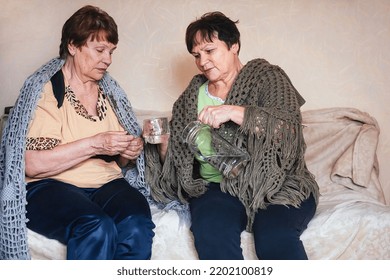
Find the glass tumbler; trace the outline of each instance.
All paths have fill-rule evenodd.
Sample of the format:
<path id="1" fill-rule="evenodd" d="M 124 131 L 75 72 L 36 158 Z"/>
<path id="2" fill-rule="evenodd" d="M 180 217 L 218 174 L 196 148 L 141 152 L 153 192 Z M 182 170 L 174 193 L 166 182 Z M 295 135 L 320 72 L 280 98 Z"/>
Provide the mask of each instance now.
<path id="1" fill-rule="evenodd" d="M 154 118 L 146 119 L 143 122 L 143 130 L 142 135 L 146 143 L 154 144 L 158 144 L 162 142 L 163 142 L 165 136 L 165 139 L 168 135 L 169 137 L 169 122 L 167 117 L 158 117 Z"/>
<path id="2" fill-rule="evenodd" d="M 199 121 L 190 122 L 184 129 L 182 136 L 184 142 L 188 144 L 192 152 L 201 159 L 218 169 L 224 177 L 231 179 L 235 178 L 245 166 L 250 159 L 249 153 L 233 145 L 207 125 L 204 124 Z"/>

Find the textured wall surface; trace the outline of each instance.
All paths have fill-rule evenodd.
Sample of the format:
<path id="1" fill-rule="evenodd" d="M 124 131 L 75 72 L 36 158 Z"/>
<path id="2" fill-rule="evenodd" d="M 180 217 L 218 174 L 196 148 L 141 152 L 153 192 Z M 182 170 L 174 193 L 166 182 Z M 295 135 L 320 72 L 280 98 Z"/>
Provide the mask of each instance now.
<path id="1" fill-rule="evenodd" d="M 184 42 L 184 34 L 188 23 L 208 11 L 219 9 L 234 20 L 238 20 L 242 38 L 241 58 L 244 63 L 255 57 L 262 57 L 283 68 L 306 100 L 303 110 L 330 107 L 354 107 L 367 112 L 377 119 L 381 127 L 381 133 L 378 154 L 381 168 L 380 173 L 382 185 L 386 191 L 387 201 L 390 202 L 390 127 L 389 122 L 390 86 L 390 0 L 238 0 L 234 1 L 182 0 L 75 0 L 71 1 L 53 0 L 0 0 L 1 7 L 0 12 L 0 110 L 13 104 L 25 78 L 46 61 L 57 55 L 62 25 L 67 18 L 80 7 L 89 3 L 99 6 L 111 14 L 118 24 L 120 40 L 110 71 L 127 92 L 134 107 L 141 109 L 170 110 L 172 103 L 186 86 L 193 75 L 197 72 L 191 56 L 187 53 Z"/>

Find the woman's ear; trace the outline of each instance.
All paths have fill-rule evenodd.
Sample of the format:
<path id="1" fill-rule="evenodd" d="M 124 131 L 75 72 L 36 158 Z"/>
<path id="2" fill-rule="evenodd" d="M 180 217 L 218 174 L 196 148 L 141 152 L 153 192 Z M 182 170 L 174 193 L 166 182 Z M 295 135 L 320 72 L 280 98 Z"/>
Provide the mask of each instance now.
<path id="1" fill-rule="evenodd" d="M 71 56 L 74 56 L 76 52 L 76 48 L 77 50 L 76 46 L 75 46 L 71 43 L 69 43 L 68 46 L 68 51 Z"/>
<path id="2" fill-rule="evenodd" d="M 239 45 L 240 44 L 236 43 L 232 45 L 231 49 L 233 53 L 234 55 L 235 53 L 235 55 L 239 53 Z"/>

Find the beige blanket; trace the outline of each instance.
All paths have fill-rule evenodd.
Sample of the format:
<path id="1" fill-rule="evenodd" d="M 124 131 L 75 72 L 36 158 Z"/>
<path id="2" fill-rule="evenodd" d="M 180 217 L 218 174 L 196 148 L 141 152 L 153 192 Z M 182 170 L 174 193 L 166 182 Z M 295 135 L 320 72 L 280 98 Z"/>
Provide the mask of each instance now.
<path id="1" fill-rule="evenodd" d="M 376 153 L 379 134 L 380 130 L 377 121 L 372 117 L 366 113 L 352 108 L 330 108 L 328 109 L 306 111 L 302 113 L 304 127 L 304 134 L 307 145 L 306 159 L 308 167 L 315 176 L 323 194 L 339 190 L 345 187 L 370 197 L 377 201 L 384 203 L 384 195 L 378 177 L 379 170 Z"/>

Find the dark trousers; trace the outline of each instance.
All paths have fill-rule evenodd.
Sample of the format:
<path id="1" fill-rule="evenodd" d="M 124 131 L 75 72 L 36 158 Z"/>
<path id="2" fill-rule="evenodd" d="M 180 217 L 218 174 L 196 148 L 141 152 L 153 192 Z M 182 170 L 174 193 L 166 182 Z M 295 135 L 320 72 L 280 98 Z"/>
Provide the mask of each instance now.
<path id="1" fill-rule="evenodd" d="M 218 184 L 213 183 L 209 184 L 207 192 L 201 196 L 190 200 L 190 208 L 192 221 L 191 230 L 194 236 L 195 246 L 200 259 L 217 259 L 228 260 L 226 259 L 238 260 L 243 259 L 240 236 L 242 232 L 246 228 L 247 218 L 245 209 L 242 203 L 235 197 L 221 191 Z M 253 230 L 256 254 L 259 259 L 268 260 L 291 260 L 308 259 L 302 242 L 299 237 L 307 227 L 309 222 L 315 214 L 316 206 L 314 198 L 311 196 L 302 203 L 300 208 L 296 208 L 291 206 L 275 205 L 271 205 L 265 210 L 259 210 L 254 219 Z"/>
<path id="2" fill-rule="evenodd" d="M 150 208 L 144 196 L 124 179 L 119 179 L 111 181 L 99 188 L 81 188 L 52 179 L 46 179 L 27 184 L 27 208 L 28 228 L 49 238 L 56 239 L 67 246 L 67 259 L 150 259 L 152 244 L 154 223 L 152 222 Z"/>

